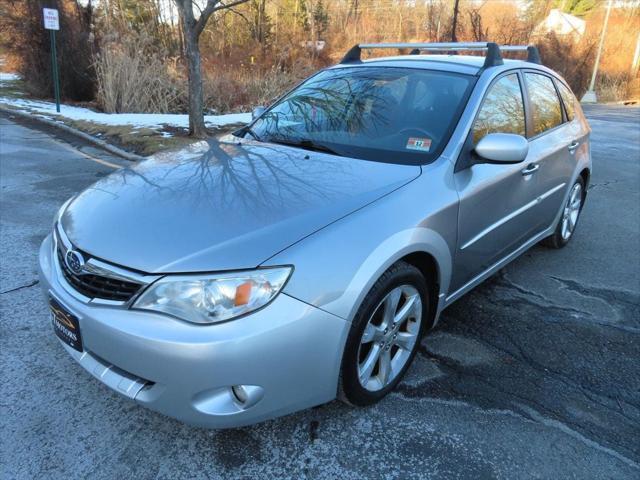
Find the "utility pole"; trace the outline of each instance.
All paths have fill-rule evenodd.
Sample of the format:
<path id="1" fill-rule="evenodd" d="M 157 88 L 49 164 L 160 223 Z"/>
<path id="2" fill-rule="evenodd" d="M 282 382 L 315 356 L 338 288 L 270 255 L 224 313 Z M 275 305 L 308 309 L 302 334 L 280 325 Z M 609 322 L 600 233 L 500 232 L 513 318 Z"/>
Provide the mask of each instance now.
<path id="1" fill-rule="evenodd" d="M 605 39 L 607 27 L 612 7 L 612 0 L 608 0 L 607 8 L 596 57 L 593 71 L 588 91 L 584 95 L 581 100 L 582 103 L 597 103 L 597 98 L 595 90 L 595 82 Z"/>
<path id="2" fill-rule="evenodd" d="M 638 35 L 635 52 L 633 58 L 631 72 L 633 77 L 637 76 L 640 66 L 640 32 Z"/>

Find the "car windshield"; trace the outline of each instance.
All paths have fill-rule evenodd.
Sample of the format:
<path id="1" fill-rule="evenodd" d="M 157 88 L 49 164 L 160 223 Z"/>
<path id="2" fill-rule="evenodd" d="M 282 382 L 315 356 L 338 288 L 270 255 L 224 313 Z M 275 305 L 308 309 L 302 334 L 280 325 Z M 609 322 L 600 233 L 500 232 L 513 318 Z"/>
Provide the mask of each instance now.
<path id="1" fill-rule="evenodd" d="M 445 145 L 460 115 L 473 84 L 473 77 L 454 73 L 407 68 L 383 67 L 349 67 L 325 70 L 307 80 L 277 102 L 252 124 L 240 132 L 246 137 L 252 137 L 260 141 L 293 145 L 305 149 L 322 151 L 339 155 L 392 163 L 426 164 L 435 159 Z"/>

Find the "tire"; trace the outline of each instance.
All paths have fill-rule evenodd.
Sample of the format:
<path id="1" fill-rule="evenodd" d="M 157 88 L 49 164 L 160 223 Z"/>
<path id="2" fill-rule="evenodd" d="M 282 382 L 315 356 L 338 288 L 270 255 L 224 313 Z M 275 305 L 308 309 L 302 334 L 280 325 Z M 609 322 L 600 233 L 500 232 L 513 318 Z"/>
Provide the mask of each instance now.
<path id="1" fill-rule="evenodd" d="M 404 262 L 398 262 L 390 267 L 376 282 L 367 295 L 355 316 L 347 339 L 342 361 L 338 391 L 338 398 L 351 405 L 364 406 L 376 403 L 393 390 L 401 380 L 413 360 L 430 317 L 429 287 L 424 277 L 416 267 Z M 372 361 L 376 361 L 374 367 L 369 371 Z M 407 313 L 406 317 L 402 321 L 402 313 Z M 395 308 L 392 306 L 398 297 Z"/>
<path id="2" fill-rule="evenodd" d="M 542 244 L 550 248 L 559 249 L 565 247 L 574 236 L 586 196 L 585 186 L 582 177 L 578 177 L 571 189 L 567 200 L 563 206 L 562 214 L 560 218 L 553 234 L 542 241 Z M 574 196 L 574 190 L 578 190 L 579 194 Z M 579 200 L 579 204 L 575 203 Z M 567 225 L 569 228 L 567 231 Z"/>

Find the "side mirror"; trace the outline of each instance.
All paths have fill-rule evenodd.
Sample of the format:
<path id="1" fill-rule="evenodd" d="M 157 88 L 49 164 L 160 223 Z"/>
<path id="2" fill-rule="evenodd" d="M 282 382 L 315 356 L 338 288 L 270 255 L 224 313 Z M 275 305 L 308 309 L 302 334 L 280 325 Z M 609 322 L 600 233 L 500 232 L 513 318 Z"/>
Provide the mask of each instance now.
<path id="1" fill-rule="evenodd" d="M 262 106 L 258 106 L 252 110 L 252 120 L 254 120 L 260 116 L 266 111 L 266 107 Z"/>
<path id="2" fill-rule="evenodd" d="M 482 138 L 475 147 L 476 154 L 490 163 L 518 163 L 524 161 L 528 153 L 528 142 L 522 135 L 499 133 L 491 133 Z"/>

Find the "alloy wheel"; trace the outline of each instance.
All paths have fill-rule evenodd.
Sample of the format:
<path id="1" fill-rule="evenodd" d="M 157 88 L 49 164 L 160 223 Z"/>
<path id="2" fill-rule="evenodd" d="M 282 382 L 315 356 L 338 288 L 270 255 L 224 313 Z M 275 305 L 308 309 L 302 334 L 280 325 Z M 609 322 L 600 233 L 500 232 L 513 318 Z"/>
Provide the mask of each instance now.
<path id="1" fill-rule="evenodd" d="M 370 391 L 378 391 L 390 384 L 400 373 L 409 359 L 414 348 L 419 335 L 422 317 L 422 301 L 419 293 L 413 286 L 406 284 L 395 288 L 388 293 L 374 311 L 367 323 L 361 338 L 358 354 L 358 378 L 363 388 Z"/>
<path id="2" fill-rule="evenodd" d="M 568 240 L 574 232 L 580 212 L 582 203 L 582 187 L 580 183 L 576 183 L 572 188 L 567 202 L 563 211 L 561 234 L 564 241 Z"/>

